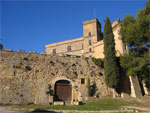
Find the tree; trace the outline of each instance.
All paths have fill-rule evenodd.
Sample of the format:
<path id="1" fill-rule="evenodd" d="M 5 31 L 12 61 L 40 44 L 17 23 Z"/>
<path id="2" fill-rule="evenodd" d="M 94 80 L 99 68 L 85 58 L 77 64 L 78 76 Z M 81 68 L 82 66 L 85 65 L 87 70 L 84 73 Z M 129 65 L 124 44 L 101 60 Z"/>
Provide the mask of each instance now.
<path id="1" fill-rule="evenodd" d="M 116 89 L 120 79 L 119 74 L 119 69 L 117 65 L 116 53 L 115 48 L 114 35 L 113 35 L 111 23 L 108 17 L 106 17 L 104 28 L 104 56 L 105 54 L 104 61 L 104 67 L 105 81 L 108 87 L 115 89 Z"/>
<path id="2" fill-rule="evenodd" d="M 121 37 L 124 43 L 128 45 L 130 49 L 128 54 L 126 54 L 123 56 L 122 56 L 120 61 L 123 68 L 127 73 L 128 77 L 129 76 L 137 75 L 140 79 L 141 81 L 150 82 L 150 50 L 144 46 L 146 46 L 146 44 L 150 44 L 150 2 L 149 0 L 146 4 L 144 9 L 138 11 L 136 19 L 134 19 L 134 17 L 130 15 L 126 15 L 124 19 L 123 18 L 122 26 L 120 32 Z"/>
<path id="3" fill-rule="evenodd" d="M 141 82 L 143 80 L 146 82 L 150 82 L 150 75 L 149 77 L 150 71 L 150 60 L 149 60 L 150 58 L 147 57 L 148 53 L 143 55 L 145 56 L 143 57 L 135 57 L 135 53 L 130 53 L 130 55 L 126 54 L 123 56 L 121 56 L 121 62 L 120 60 L 121 65 L 126 72 L 128 76 L 133 76 L 137 75 Z"/>
<path id="4" fill-rule="evenodd" d="M 150 1 L 146 3 L 144 10 L 140 10 L 138 11 L 136 19 L 134 19 L 134 17 L 130 15 L 129 14 L 125 16 L 122 22 L 122 26 L 120 31 L 121 37 L 124 43 L 130 45 L 128 46 L 133 46 L 138 49 L 139 48 L 143 47 L 144 44 L 150 43 Z"/>
<path id="5" fill-rule="evenodd" d="M 133 32 L 135 30 L 134 27 L 135 20 L 133 16 L 129 14 L 127 14 L 124 18 L 122 22 L 121 31 L 120 29 L 121 38 L 124 44 L 128 45 L 129 43 L 130 41 L 131 43 L 131 39 L 135 39 L 133 38 L 135 34 L 130 33 Z"/>

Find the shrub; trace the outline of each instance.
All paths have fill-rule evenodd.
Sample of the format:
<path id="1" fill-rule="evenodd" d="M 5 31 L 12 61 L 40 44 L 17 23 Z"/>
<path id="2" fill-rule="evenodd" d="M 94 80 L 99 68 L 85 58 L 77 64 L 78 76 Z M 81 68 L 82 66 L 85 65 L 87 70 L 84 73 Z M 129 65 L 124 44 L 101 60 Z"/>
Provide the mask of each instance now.
<path id="1" fill-rule="evenodd" d="M 92 56 L 92 61 L 97 65 L 102 68 L 104 68 L 104 60 L 99 58 L 97 59 L 93 57 Z"/>

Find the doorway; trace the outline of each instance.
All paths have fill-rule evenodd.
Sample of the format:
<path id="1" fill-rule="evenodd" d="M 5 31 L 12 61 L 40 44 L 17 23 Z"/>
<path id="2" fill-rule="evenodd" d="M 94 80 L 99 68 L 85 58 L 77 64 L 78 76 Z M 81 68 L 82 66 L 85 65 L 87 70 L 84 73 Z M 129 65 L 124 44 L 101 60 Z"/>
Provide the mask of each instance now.
<path id="1" fill-rule="evenodd" d="M 54 100 L 57 101 L 64 101 L 66 103 L 70 103 L 71 102 L 72 94 L 72 86 L 70 82 L 66 80 L 60 80 L 55 83 L 55 87 Z"/>

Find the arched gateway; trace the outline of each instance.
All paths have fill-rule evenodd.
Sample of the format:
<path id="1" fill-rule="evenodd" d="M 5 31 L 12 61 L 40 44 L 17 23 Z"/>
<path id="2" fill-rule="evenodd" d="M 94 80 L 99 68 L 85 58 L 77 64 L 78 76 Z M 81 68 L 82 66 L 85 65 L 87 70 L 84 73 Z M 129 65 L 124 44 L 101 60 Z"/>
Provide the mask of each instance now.
<path id="1" fill-rule="evenodd" d="M 57 81 L 56 81 L 55 85 L 54 100 L 55 101 L 64 101 L 66 103 L 71 103 L 72 95 L 72 84 L 67 80 L 59 80 Z"/>

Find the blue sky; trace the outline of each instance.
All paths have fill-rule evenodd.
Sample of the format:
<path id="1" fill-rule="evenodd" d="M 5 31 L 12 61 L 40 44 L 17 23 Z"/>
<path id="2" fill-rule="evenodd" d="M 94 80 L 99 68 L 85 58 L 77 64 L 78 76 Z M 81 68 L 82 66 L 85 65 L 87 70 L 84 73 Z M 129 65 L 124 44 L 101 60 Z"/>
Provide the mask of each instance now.
<path id="1" fill-rule="evenodd" d="M 52 43 L 75 38 L 82 37 L 83 32 L 82 25 L 83 21 L 95 18 L 94 13 L 94 7 L 96 11 L 96 17 L 100 21 L 102 25 L 102 29 L 103 29 L 105 17 L 108 16 L 112 22 L 118 18 L 123 19 L 126 14 L 130 14 L 136 17 L 136 14 L 139 9 L 144 9 L 145 4 L 146 0 L 105 0 L 93 1 L 88 0 L 88 1 L 84 0 L 80 1 L 81 0 L 73 1 L 69 0 L 65 1 L 56 1 L 44 0 L 46 1 L 38 0 L 16 0 L 18 1 L 10 0 L 2 0 L 0 3 L 1 22 L 0 25 L 0 37 L 2 38 L 2 42 L 5 48 L 10 48 L 15 51 L 22 49 L 29 53 L 29 51 L 44 52 L 45 50 L 45 45 Z"/>

